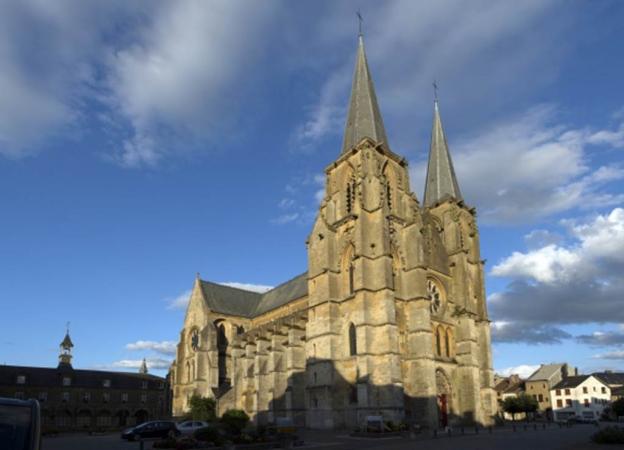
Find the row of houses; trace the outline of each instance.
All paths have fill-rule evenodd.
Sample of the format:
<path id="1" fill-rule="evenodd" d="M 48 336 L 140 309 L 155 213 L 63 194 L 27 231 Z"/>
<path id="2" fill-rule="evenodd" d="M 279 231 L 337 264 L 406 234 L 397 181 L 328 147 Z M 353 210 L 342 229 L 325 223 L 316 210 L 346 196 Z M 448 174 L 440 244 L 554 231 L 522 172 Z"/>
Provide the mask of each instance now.
<path id="1" fill-rule="evenodd" d="M 575 417 L 591 420 L 596 420 L 600 418 L 605 408 L 613 401 L 624 396 L 624 373 L 619 373 L 607 371 L 583 375 L 579 374 L 577 370 L 564 363 L 542 365 L 526 379 L 522 379 L 516 374 L 505 377 L 495 377 L 495 386 L 499 407 L 499 414 L 506 419 L 511 419 L 510 415 L 500 409 L 506 398 L 518 396 L 522 394 L 529 395 L 536 400 L 538 407 L 538 414 L 549 420 L 560 421 Z"/>

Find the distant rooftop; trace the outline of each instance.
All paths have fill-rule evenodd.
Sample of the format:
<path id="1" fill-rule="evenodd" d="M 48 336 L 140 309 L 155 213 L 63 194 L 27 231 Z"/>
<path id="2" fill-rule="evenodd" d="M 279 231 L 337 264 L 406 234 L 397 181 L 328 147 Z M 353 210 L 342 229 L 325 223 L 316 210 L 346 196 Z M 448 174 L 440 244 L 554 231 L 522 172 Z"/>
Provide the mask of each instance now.
<path id="1" fill-rule="evenodd" d="M 549 380 L 559 371 L 566 365 L 563 363 L 557 363 L 555 364 L 544 364 L 540 366 L 540 368 L 535 371 L 528 379 L 528 381 L 540 381 L 545 380 L 545 381 Z"/>

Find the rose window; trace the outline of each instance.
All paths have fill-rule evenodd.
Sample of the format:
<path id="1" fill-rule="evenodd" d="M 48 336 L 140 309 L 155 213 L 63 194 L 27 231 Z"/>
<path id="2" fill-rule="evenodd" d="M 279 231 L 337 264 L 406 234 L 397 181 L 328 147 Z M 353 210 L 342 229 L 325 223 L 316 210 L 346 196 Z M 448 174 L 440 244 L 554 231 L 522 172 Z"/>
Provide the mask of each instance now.
<path id="1" fill-rule="evenodd" d="M 430 301 L 430 309 L 432 313 L 439 313 L 442 305 L 442 295 L 440 290 L 437 284 L 432 280 L 427 280 L 427 287 L 428 297 Z"/>

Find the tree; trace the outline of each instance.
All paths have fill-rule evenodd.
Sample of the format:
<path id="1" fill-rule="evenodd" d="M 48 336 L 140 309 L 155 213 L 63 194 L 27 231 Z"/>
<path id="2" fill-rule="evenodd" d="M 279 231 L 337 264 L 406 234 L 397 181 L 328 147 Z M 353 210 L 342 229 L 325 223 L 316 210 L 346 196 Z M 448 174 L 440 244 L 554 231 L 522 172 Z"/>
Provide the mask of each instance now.
<path id="1" fill-rule="evenodd" d="M 611 404 L 611 409 L 615 415 L 616 419 L 617 418 L 621 416 L 624 416 L 624 397 L 622 397 L 615 401 Z"/>
<path id="2" fill-rule="evenodd" d="M 515 414 L 522 412 L 522 410 L 519 398 L 514 396 L 515 397 L 508 397 L 503 400 L 502 407 L 503 411 L 507 413 L 511 414 L 513 422 L 515 419 Z"/>
<path id="3" fill-rule="evenodd" d="M 518 400 L 520 411 L 525 413 L 528 421 L 528 414 L 533 413 L 537 410 L 539 406 L 537 400 L 533 397 L 525 394 L 521 394 L 517 397 Z"/>
<path id="4" fill-rule="evenodd" d="M 202 397 L 198 395 L 194 394 L 190 400 L 190 410 L 191 416 L 193 420 L 204 421 L 214 421 L 216 417 L 215 409 L 216 403 L 213 398 Z"/>
<path id="5" fill-rule="evenodd" d="M 229 432 L 235 435 L 239 435 L 245 427 L 249 421 L 249 416 L 243 410 L 235 409 L 229 409 L 221 416 L 221 421 L 226 428 Z"/>

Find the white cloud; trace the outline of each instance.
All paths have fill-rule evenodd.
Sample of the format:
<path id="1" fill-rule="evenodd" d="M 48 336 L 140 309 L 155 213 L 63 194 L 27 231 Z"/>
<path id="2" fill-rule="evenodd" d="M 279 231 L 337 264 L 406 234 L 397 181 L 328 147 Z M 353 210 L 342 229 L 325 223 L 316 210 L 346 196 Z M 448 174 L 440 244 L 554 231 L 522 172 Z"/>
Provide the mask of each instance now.
<path id="1" fill-rule="evenodd" d="M 188 290 L 173 298 L 165 299 L 168 304 L 167 309 L 186 309 L 189 302 L 192 290 Z"/>
<path id="2" fill-rule="evenodd" d="M 126 344 L 126 349 L 133 351 L 143 351 L 147 350 L 152 351 L 166 355 L 175 355 L 177 343 L 173 341 L 146 341 L 140 340 L 133 343 Z"/>
<path id="3" fill-rule="evenodd" d="M 544 324 L 533 324 L 529 326 L 525 323 L 520 322 L 498 321 L 494 321 L 491 325 L 492 342 L 497 343 L 512 343 L 520 341 L 533 345 L 542 344 L 558 344 L 563 340 L 571 337 L 570 334 L 558 328 Z"/>
<path id="4" fill-rule="evenodd" d="M 90 2 L 25 0 L 14 4 L 4 4 L 0 17 L 0 155 L 18 158 L 36 151 L 47 137 L 69 129 L 74 134 L 88 133 L 91 125 L 108 133 L 112 147 L 106 157 L 125 167 L 153 166 L 170 153 L 190 150 L 208 147 L 228 133 L 215 133 L 228 128 L 251 84 L 239 81 L 258 66 L 254 64 L 270 40 L 257 38 L 273 18 L 277 3 L 249 4 L 239 1 L 202 1 L 131 3 L 114 0 L 98 3 Z"/>
<path id="5" fill-rule="evenodd" d="M 574 245 L 567 247 L 562 247 L 556 244 L 552 244 L 525 253 L 515 252 L 493 267 L 491 274 L 497 276 L 531 279 L 538 282 L 549 283 L 563 283 L 568 282 L 573 278 L 590 278 L 600 273 L 605 266 L 610 267 L 614 264 L 620 267 L 624 267 L 624 209 L 616 208 L 606 215 L 599 215 L 591 221 L 586 223 L 578 223 L 566 221 L 570 235 L 576 240 Z"/>
<path id="6" fill-rule="evenodd" d="M 300 214 L 296 212 L 292 212 L 294 213 L 289 213 L 280 215 L 277 217 L 271 220 L 271 223 L 278 224 L 276 225 L 281 225 L 296 221 L 300 216 Z"/>
<path id="7" fill-rule="evenodd" d="M 597 359 L 616 360 L 624 360 L 624 351 L 612 351 L 614 352 L 610 352 L 594 355 L 591 357 Z"/>
<path id="8" fill-rule="evenodd" d="M 564 324 L 624 323 L 624 310 L 620 302 L 624 295 L 624 281 L 621 276 L 624 271 L 624 208 L 615 208 L 610 212 L 582 221 L 563 221 L 567 231 L 569 244 L 552 244 L 525 252 L 515 252 L 492 268 L 492 275 L 508 277 L 512 280 L 505 289 L 488 297 L 489 309 L 492 317 L 505 326 L 493 325 L 493 340 L 499 332 L 502 341 L 520 340 L 530 342 L 543 338 L 554 342 L 572 336 L 555 326 Z M 599 336 L 579 336 L 582 342 L 600 344 Z M 611 333 L 603 337 L 602 343 L 618 341 L 622 337 L 617 334 Z M 517 331 L 505 334 L 507 330 Z"/>
<path id="9" fill-rule="evenodd" d="M 525 242 L 530 249 L 544 247 L 553 244 L 557 244 L 561 241 L 562 237 L 558 234 L 550 231 L 541 229 L 537 229 L 530 232 L 524 236 Z"/>
<path id="10" fill-rule="evenodd" d="M 536 371 L 541 365 L 519 365 L 517 366 L 504 368 L 496 371 L 496 373 L 502 376 L 507 377 L 514 374 L 518 374 L 522 379 L 526 379 Z"/>
<path id="11" fill-rule="evenodd" d="M 255 292 L 263 293 L 270 290 L 274 287 L 272 286 L 255 284 L 235 282 L 219 282 L 218 284 Z"/>
<path id="12" fill-rule="evenodd" d="M 624 148 L 624 123 L 621 123 L 618 129 L 614 131 L 606 130 L 601 130 L 596 132 L 589 137 L 588 141 L 593 144 L 606 144 L 612 147 L 617 148 Z"/>
<path id="13" fill-rule="evenodd" d="M 527 222 L 576 208 L 613 206 L 624 202 L 624 195 L 606 192 L 607 183 L 624 178 L 624 169 L 619 165 L 604 166 L 593 169 L 587 163 L 591 137 L 591 131 L 571 128 L 557 122 L 557 111 L 551 106 L 542 105 L 526 112 L 522 115 L 496 123 L 480 134 L 460 139 L 455 143 L 451 142 L 451 151 L 463 195 L 468 203 L 477 205 L 482 223 L 510 223 Z M 412 167 L 410 174 L 416 186 L 423 186 L 427 163 L 423 161 Z"/>
<path id="14" fill-rule="evenodd" d="M 139 369 L 142 364 L 143 359 L 138 359 L 134 360 L 130 359 L 125 359 L 113 362 L 109 367 L 111 368 L 134 369 Z M 146 364 L 149 369 L 161 370 L 169 368 L 172 362 L 172 360 L 165 359 L 161 358 L 146 358 Z"/>
<path id="15" fill-rule="evenodd" d="M 238 83 L 241 77 L 246 75 L 261 52 L 262 39 L 256 39 L 272 15 L 275 4 L 266 3 L 262 5 L 233 1 L 216 1 L 208 3 L 199 1 L 188 1 L 179 3 L 165 3 L 150 16 L 148 21 L 142 23 L 136 41 L 111 53 L 107 81 L 110 92 L 110 104 L 131 126 L 131 136 L 125 139 L 117 157 L 122 166 L 133 167 L 156 164 L 177 140 L 182 139 L 186 146 L 191 148 L 195 138 L 210 140 L 215 131 L 224 127 L 240 105 L 247 83 Z"/>

